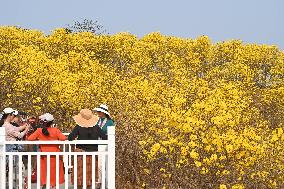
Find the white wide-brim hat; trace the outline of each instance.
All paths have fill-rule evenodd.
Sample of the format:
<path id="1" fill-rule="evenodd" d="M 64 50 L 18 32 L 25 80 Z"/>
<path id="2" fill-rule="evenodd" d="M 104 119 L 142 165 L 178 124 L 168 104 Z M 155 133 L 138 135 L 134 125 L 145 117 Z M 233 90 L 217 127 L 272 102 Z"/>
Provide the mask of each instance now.
<path id="1" fill-rule="evenodd" d="M 74 116 L 73 118 L 78 125 L 82 127 L 91 127 L 95 126 L 98 121 L 99 118 L 93 114 L 91 110 L 87 109 L 82 109 L 79 114 Z"/>
<path id="2" fill-rule="evenodd" d="M 110 116 L 110 113 L 108 111 L 108 107 L 106 105 L 102 104 L 97 108 L 93 109 L 94 111 L 99 112 L 105 113 L 106 115 Z"/>

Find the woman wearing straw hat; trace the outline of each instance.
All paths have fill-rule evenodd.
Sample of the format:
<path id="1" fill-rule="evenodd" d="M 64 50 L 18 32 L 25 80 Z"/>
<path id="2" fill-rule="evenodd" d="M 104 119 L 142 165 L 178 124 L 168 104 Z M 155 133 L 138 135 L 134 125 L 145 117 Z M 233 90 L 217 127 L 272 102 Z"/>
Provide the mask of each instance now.
<path id="1" fill-rule="evenodd" d="M 98 140 L 98 138 L 107 139 L 107 137 L 98 126 L 96 126 L 97 120 L 98 122 L 98 117 L 93 114 L 91 110 L 87 109 L 82 109 L 79 114 L 73 117 L 76 123 L 77 124 L 69 135 L 67 140 Z M 92 156 L 86 156 L 86 183 L 88 189 L 92 186 Z M 78 156 L 77 163 L 77 184 L 80 189 L 83 185 L 83 158 L 82 156 Z M 98 149 L 98 145 L 88 144 L 81 144 L 75 146 L 78 147 L 74 150 L 77 152 L 88 152 L 97 151 Z M 74 185 L 74 169 L 72 172 L 72 182 Z M 96 171 L 95 175 L 98 176 L 98 169 L 94 170 Z M 98 167 L 96 164 L 96 169 Z M 96 163 L 97 165 L 97 161 L 96 159 Z"/>

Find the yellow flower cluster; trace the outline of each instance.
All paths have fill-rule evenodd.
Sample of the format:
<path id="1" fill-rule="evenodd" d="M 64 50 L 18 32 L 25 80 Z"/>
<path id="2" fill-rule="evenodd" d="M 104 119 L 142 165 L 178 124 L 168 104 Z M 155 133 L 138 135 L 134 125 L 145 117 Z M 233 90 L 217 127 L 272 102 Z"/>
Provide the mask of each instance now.
<path id="1" fill-rule="evenodd" d="M 235 188 L 284 188 L 284 136 L 283 132 L 284 118 L 284 53 L 275 46 L 244 44 L 240 40 L 235 40 L 214 44 L 205 35 L 194 40 L 164 36 L 158 33 L 151 33 L 140 39 L 128 33 L 121 33 L 114 35 L 94 35 L 90 33 L 69 33 L 63 29 L 57 29 L 50 35 L 46 36 L 39 31 L 21 29 L 13 27 L 0 27 L 0 101 L 1 107 L 10 106 L 27 111 L 34 116 L 47 111 L 54 114 L 62 130 L 68 132 L 75 123 L 70 118 L 82 108 L 93 108 L 102 103 L 107 104 L 117 125 L 117 176 L 118 188 Z"/>

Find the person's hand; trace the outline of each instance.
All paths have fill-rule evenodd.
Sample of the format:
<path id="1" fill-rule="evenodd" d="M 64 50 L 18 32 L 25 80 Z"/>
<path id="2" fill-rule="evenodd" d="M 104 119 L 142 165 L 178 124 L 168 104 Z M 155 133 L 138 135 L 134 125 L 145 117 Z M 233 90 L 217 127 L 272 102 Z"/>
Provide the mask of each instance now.
<path id="1" fill-rule="evenodd" d="M 25 129 L 27 127 L 27 123 L 25 123 L 22 125 Z"/>
<path id="2" fill-rule="evenodd" d="M 27 127 L 27 123 L 24 123 L 24 124 L 20 126 L 20 131 L 24 131 Z"/>
<path id="3" fill-rule="evenodd" d="M 31 125 L 26 123 L 25 126 L 25 130 L 27 130 L 28 131 L 31 127 Z"/>
<path id="4" fill-rule="evenodd" d="M 32 126 L 28 123 L 25 123 L 24 125 L 26 130 L 27 128 L 29 130 L 31 127 Z"/>

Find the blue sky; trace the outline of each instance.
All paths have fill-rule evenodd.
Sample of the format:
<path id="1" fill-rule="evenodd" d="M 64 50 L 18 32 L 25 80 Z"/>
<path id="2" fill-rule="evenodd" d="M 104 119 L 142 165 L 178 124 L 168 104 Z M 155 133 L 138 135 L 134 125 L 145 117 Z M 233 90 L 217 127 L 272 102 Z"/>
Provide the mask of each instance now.
<path id="1" fill-rule="evenodd" d="M 29 0 L 2 0 L 0 7 L 0 25 L 15 25 L 32 29 L 38 29 L 48 33 L 55 28 L 64 27 L 76 20 L 89 19 L 98 20 L 110 34 L 121 32 L 129 32 L 140 37 L 148 33 L 158 31 L 166 35 L 171 35 L 188 38 L 195 38 L 201 35 L 208 35 L 214 43 L 215 42 L 231 39 L 240 39 L 247 43 L 270 44 L 275 44 L 284 50 L 284 11 L 280 10 L 284 8 L 284 0 L 175 0 L 145 0 L 141 1 L 129 0 Z"/>

